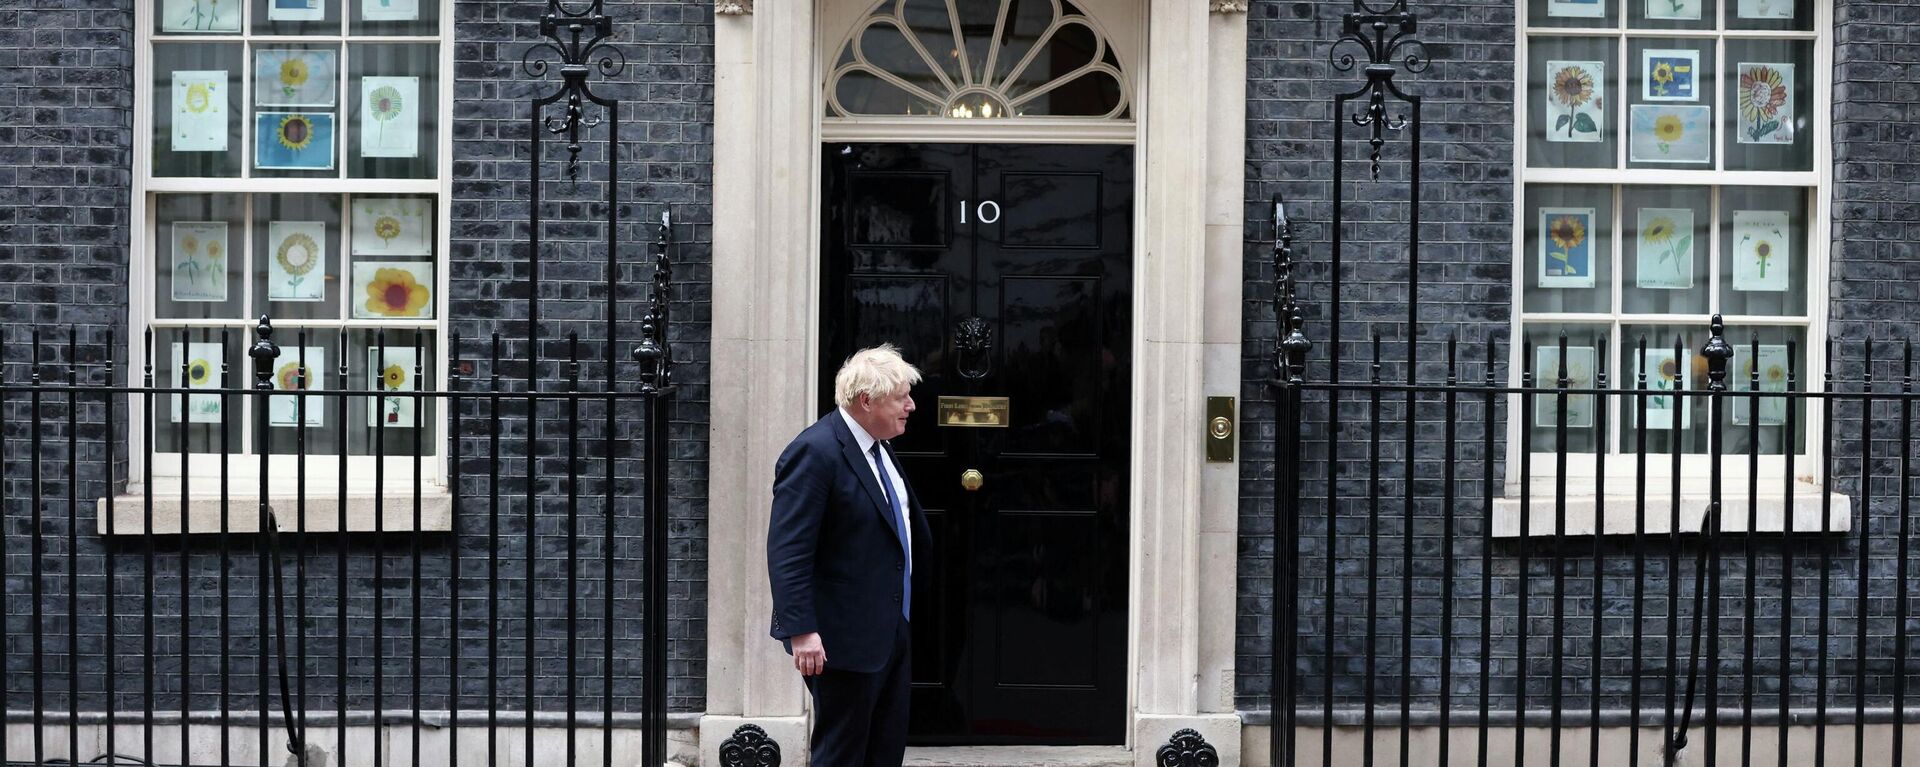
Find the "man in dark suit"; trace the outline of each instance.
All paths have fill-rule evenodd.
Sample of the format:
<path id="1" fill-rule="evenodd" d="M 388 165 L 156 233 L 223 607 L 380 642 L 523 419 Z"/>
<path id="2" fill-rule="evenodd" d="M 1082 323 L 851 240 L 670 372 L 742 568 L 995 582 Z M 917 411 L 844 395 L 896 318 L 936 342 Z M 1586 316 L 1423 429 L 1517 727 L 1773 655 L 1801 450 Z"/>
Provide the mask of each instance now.
<path id="1" fill-rule="evenodd" d="M 909 389 L 921 376 L 890 344 L 854 353 L 835 376 L 835 410 L 801 432 L 788 446 L 776 464 L 767 556 L 774 611 L 770 634 L 787 646 L 813 697 L 815 720 L 810 756 L 815 767 L 899 767 L 904 758 L 911 674 L 909 643 L 914 559 L 931 543 L 924 512 L 905 481 L 888 440 L 903 434 L 914 406 Z"/>

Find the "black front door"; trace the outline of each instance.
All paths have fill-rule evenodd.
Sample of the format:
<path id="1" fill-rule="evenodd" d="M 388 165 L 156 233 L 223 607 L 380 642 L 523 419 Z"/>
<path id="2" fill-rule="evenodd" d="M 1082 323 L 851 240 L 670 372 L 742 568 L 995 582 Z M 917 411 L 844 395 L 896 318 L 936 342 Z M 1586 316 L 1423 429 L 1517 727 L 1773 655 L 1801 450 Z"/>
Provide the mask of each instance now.
<path id="1" fill-rule="evenodd" d="M 918 409 L 896 446 L 904 471 L 929 513 L 938 563 L 916 574 L 912 731 L 914 743 L 1117 744 L 1124 742 L 1127 591 L 1128 478 L 1133 151 L 1125 146 L 833 144 L 825 146 L 821 407 L 831 408 L 832 375 L 852 350 L 885 342 L 895 343 L 926 378 L 913 392 Z"/>

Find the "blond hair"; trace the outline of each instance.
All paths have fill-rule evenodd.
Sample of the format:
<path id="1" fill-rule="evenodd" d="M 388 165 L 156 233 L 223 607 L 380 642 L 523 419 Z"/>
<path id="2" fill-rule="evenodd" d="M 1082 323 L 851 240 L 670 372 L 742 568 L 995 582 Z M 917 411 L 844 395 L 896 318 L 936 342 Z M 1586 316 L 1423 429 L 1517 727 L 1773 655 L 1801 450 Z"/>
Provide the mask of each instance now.
<path id="1" fill-rule="evenodd" d="M 858 350 L 846 360 L 835 376 L 835 403 L 841 407 L 851 407 L 861 394 L 876 398 L 894 395 L 922 381 L 921 372 L 903 359 L 897 348 L 890 344 Z"/>

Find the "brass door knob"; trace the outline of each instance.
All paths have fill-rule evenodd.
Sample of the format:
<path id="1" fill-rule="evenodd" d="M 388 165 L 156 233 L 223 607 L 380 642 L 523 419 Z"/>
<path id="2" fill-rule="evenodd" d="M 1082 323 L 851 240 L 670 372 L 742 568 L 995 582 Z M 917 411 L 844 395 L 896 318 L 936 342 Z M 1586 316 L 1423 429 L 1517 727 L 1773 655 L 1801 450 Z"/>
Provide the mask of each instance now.
<path id="1" fill-rule="evenodd" d="M 961 485 L 963 489 L 970 492 L 976 491 L 983 485 L 984 477 L 982 473 L 975 469 L 966 469 L 961 476 Z"/>

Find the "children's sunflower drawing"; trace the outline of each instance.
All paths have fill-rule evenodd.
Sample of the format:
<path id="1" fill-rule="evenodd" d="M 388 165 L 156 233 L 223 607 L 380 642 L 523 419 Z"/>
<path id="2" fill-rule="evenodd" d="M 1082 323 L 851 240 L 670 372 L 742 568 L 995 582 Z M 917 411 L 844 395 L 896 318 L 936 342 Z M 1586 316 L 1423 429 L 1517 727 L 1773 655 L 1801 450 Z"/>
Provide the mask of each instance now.
<path id="1" fill-rule="evenodd" d="M 314 126 L 311 120 L 303 115 L 291 114 L 281 119 L 276 132 L 276 139 L 281 146 L 296 151 L 306 149 L 311 143 L 314 136 Z"/>

